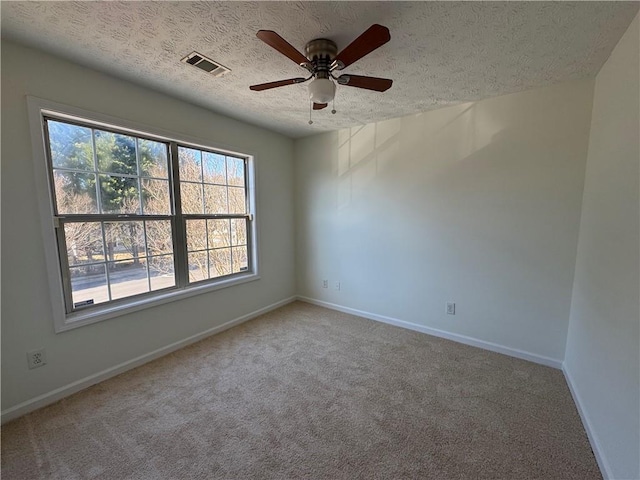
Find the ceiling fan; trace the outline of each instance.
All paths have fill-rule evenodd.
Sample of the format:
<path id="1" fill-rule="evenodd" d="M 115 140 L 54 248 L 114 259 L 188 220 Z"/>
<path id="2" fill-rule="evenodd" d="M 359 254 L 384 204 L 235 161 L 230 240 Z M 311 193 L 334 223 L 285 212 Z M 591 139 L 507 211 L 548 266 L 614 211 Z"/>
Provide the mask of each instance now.
<path id="1" fill-rule="evenodd" d="M 306 82 L 312 80 L 309 86 L 309 97 L 313 105 L 314 110 L 324 109 L 334 97 L 336 87 L 334 81 L 341 85 L 383 92 L 389 89 L 392 85 L 392 80 L 374 77 L 345 74 L 336 77 L 333 72 L 337 70 L 342 70 L 386 43 L 391 39 L 388 28 L 375 23 L 339 53 L 335 42 L 322 38 L 312 40 L 305 45 L 305 56 L 274 31 L 266 30 L 260 30 L 257 34 L 258 38 L 307 70 L 311 76 L 294 78 L 249 86 L 252 91 L 261 91 L 278 87 Z"/>

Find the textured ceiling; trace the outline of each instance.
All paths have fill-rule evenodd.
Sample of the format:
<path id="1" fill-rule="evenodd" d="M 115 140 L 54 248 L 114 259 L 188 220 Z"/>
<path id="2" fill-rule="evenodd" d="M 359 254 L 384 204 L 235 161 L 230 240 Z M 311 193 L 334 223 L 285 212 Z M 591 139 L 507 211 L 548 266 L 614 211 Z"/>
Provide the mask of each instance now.
<path id="1" fill-rule="evenodd" d="M 2 2 L 2 36 L 30 45 L 216 111 L 294 137 L 397 117 L 449 105 L 595 75 L 637 12 L 639 2 L 224 2 Z M 336 97 L 337 114 L 332 115 L 329 108 L 313 113 L 314 125 L 308 125 L 309 107 L 306 84 L 289 86 L 262 92 L 249 91 L 249 85 L 305 75 L 303 69 L 256 38 L 258 29 L 275 30 L 302 52 L 308 40 L 320 37 L 330 38 L 343 48 L 374 22 L 389 27 L 392 41 L 344 70 L 348 73 L 393 78 L 394 86 L 384 94 L 339 85 Z M 179 61 L 194 49 L 233 70 L 218 79 Z"/>

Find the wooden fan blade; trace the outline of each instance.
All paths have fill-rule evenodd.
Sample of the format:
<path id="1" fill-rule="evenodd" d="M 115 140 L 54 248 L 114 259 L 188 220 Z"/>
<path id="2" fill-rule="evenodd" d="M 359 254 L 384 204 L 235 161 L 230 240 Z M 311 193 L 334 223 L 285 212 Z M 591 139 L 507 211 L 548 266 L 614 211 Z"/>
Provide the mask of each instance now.
<path id="1" fill-rule="evenodd" d="M 393 82 L 392 80 L 388 79 L 373 77 L 354 75 L 341 75 L 337 80 L 340 85 L 343 85 L 383 92 L 387 90 L 392 86 Z"/>
<path id="2" fill-rule="evenodd" d="M 260 91 L 294 84 L 303 82 L 307 79 L 300 77 L 296 78 L 293 78 L 279 81 L 271 82 L 255 85 L 248 87 L 252 90 L 256 91 Z"/>
<path id="3" fill-rule="evenodd" d="M 261 30 L 257 32 L 257 37 L 270 46 L 282 54 L 286 56 L 301 66 L 309 63 L 308 59 L 294 47 L 274 31 L 266 30 Z"/>
<path id="4" fill-rule="evenodd" d="M 313 103 L 313 110 L 318 110 L 326 108 L 329 105 L 325 103 Z"/>
<path id="5" fill-rule="evenodd" d="M 352 64 L 381 46 L 390 40 L 390 34 L 388 28 L 378 24 L 374 24 L 345 48 L 334 58 L 334 63 L 338 66 L 334 67 L 340 70 Z"/>

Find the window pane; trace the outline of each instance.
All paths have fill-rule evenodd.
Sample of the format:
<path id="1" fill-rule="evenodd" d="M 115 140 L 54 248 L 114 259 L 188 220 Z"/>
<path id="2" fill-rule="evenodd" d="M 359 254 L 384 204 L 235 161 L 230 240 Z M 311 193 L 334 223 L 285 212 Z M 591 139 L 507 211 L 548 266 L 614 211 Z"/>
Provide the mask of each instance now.
<path id="1" fill-rule="evenodd" d="M 145 248 L 143 222 L 139 221 L 136 222 L 104 222 L 105 234 L 105 239 L 107 250 L 108 260 L 112 261 L 143 257 L 145 256 Z"/>
<path id="2" fill-rule="evenodd" d="M 143 178 L 141 181 L 143 192 L 143 213 L 150 215 L 171 215 L 171 209 L 169 183 L 168 181 L 147 179 Z"/>
<path id="3" fill-rule="evenodd" d="M 72 301 L 75 308 L 85 305 L 102 303 L 108 301 L 109 297 L 105 268 L 104 263 L 70 268 L 70 273 L 72 289 Z"/>
<path id="4" fill-rule="evenodd" d="M 175 286 L 174 260 L 173 255 L 166 255 L 162 256 L 149 258 L 149 272 L 150 276 L 151 290 L 157 290 L 170 287 Z"/>
<path id="5" fill-rule="evenodd" d="M 102 213 L 119 213 L 140 214 L 140 201 L 139 194 L 138 179 L 134 177 L 125 177 L 110 175 L 100 175 L 100 193 L 101 197 Z"/>
<path id="6" fill-rule="evenodd" d="M 96 182 L 95 175 L 91 173 L 79 173 L 54 170 L 54 185 L 56 198 L 57 210 L 58 214 L 93 214 L 97 213 L 96 195 Z"/>
<path id="7" fill-rule="evenodd" d="M 232 248 L 233 264 L 233 272 L 236 273 L 241 271 L 245 271 L 248 269 L 247 254 L 247 247 L 236 247 Z"/>
<path id="8" fill-rule="evenodd" d="M 217 249 L 209 251 L 211 277 L 213 278 L 231 274 L 231 248 L 224 248 L 222 249 Z"/>
<path id="9" fill-rule="evenodd" d="M 214 185 L 204 185 L 205 197 L 206 213 L 211 214 L 224 214 L 228 213 L 227 204 L 227 187 Z"/>
<path id="10" fill-rule="evenodd" d="M 225 159 L 224 155 L 207 152 L 203 152 L 202 155 L 204 182 L 225 185 L 226 183 L 226 174 Z"/>
<path id="11" fill-rule="evenodd" d="M 97 130 L 95 132 L 95 140 L 98 169 L 101 172 L 132 175 L 138 175 L 136 157 L 135 137 Z"/>
<path id="12" fill-rule="evenodd" d="M 144 139 L 138 139 L 138 153 L 140 161 L 140 171 L 142 176 L 161 178 L 168 178 L 167 144 Z"/>
<path id="13" fill-rule="evenodd" d="M 245 189 L 237 187 L 228 187 L 229 203 L 229 213 L 236 214 L 242 214 L 246 213 Z"/>
<path id="14" fill-rule="evenodd" d="M 208 279 L 208 258 L 206 250 L 205 252 L 188 253 L 189 282 L 194 282 L 203 280 Z"/>
<path id="15" fill-rule="evenodd" d="M 47 123 L 49 134 L 51 157 L 52 163 L 54 167 L 58 167 L 74 169 L 93 170 L 94 166 L 93 155 L 93 149 L 91 139 L 91 129 L 89 128 L 48 120 Z"/>
<path id="16" fill-rule="evenodd" d="M 69 265 L 76 265 L 104 261 L 104 250 L 101 224 L 98 222 L 84 223 L 64 223 L 65 240 Z"/>
<path id="17" fill-rule="evenodd" d="M 147 251 L 147 255 L 156 255 L 160 254 L 173 253 L 171 220 L 145 221 L 146 229 Z"/>
<path id="18" fill-rule="evenodd" d="M 227 168 L 228 184 L 232 185 L 245 187 L 245 183 L 244 160 L 232 157 L 227 157 Z"/>
<path id="19" fill-rule="evenodd" d="M 109 274 L 109 279 L 111 290 L 112 299 L 122 298 L 144 293 L 149 291 L 149 283 L 147 269 L 147 262 L 146 258 L 113 262 L 108 262 Z"/>
<path id="20" fill-rule="evenodd" d="M 207 220 L 208 224 L 208 248 L 218 248 L 230 246 L 230 220 L 226 219 L 222 219 L 218 220 Z"/>
<path id="21" fill-rule="evenodd" d="M 182 208 L 183 213 L 188 214 L 200 214 L 204 213 L 203 199 L 202 194 L 202 184 L 181 182 L 180 185 Z"/>
<path id="22" fill-rule="evenodd" d="M 231 235 L 232 245 L 236 246 L 239 245 L 247 245 L 246 226 L 247 224 L 246 219 L 242 218 L 243 219 L 231 219 Z"/>
<path id="23" fill-rule="evenodd" d="M 195 149 L 191 149 L 183 147 L 179 147 L 178 151 L 180 180 L 185 181 L 202 182 L 201 159 L 201 152 Z"/>
<path id="24" fill-rule="evenodd" d="M 187 242 L 187 251 L 205 250 L 207 247 L 206 224 L 206 220 L 186 220 Z"/>

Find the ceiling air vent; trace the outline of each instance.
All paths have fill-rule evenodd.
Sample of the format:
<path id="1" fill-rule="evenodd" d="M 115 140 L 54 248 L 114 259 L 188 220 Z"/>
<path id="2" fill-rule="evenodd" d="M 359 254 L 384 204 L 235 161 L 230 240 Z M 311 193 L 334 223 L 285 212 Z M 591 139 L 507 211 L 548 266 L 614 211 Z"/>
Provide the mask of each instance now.
<path id="1" fill-rule="evenodd" d="M 219 77 L 225 74 L 231 70 L 220 64 L 215 62 L 199 53 L 193 52 L 185 57 L 180 61 L 194 66 L 214 76 Z"/>

